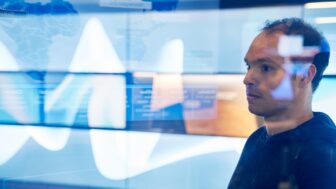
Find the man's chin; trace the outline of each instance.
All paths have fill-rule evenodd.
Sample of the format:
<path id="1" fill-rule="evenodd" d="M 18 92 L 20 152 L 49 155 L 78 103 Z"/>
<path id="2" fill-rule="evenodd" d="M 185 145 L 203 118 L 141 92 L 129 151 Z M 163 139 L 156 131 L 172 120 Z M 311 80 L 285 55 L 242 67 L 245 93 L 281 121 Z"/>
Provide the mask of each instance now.
<path id="1" fill-rule="evenodd" d="M 249 112 L 257 116 L 264 117 L 266 114 L 264 111 L 258 110 L 249 106 L 248 108 Z"/>

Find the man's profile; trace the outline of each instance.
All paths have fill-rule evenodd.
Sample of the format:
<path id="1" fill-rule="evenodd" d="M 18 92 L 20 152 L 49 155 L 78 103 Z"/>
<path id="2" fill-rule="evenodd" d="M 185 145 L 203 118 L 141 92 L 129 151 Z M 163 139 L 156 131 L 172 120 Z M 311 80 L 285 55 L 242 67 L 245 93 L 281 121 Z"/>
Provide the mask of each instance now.
<path id="1" fill-rule="evenodd" d="M 249 111 L 264 118 L 265 125 L 254 132 L 248 139 L 236 168 L 229 184 L 229 188 L 318 188 L 336 188 L 336 129 L 335 125 L 328 115 L 320 112 L 313 112 L 312 105 L 313 93 L 317 89 L 329 61 L 329 45 L 321 34 L 310 25 L 297 18 L 289 18 L 267 23 L 260 34 L 253 41 L 245 57 L 247 72 L 244 79 Z"/>

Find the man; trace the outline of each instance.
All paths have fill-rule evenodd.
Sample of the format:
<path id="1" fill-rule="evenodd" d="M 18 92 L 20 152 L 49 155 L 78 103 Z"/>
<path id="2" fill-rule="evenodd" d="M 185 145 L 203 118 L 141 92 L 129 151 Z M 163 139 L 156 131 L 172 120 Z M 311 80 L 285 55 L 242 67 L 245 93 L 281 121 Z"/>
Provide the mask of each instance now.
<path id="1" fill-rule="evenodd" d="M 266 24 L 262 31 L 253 41 L 245 57 L 248 71 L 244 79 L 246 90 L 249 111 L 264 118 L 265 125 L 257 130 L 248 138 L 237 166 L 229 184 L 229 189 L 244 188 L 252 189 L 277 188 L 313 188 L 326 189 L 336 188 L 336 126 L 326 114 L 312 111 L 312 100 L 313 92 L 317 89 L 323 73 L 328 64 L 329 58 L 329 46 L 320 33 L 300 19 L 291 18 L 280 20 Z"/>

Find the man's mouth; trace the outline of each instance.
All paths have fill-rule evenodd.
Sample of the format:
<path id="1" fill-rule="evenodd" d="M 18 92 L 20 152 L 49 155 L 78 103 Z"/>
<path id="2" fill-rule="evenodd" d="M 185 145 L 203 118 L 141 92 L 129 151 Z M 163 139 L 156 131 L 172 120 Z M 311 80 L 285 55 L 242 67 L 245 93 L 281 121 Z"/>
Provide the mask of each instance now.
<path id="1" fill-rule="evenodd" d="M 247 99 L 249 102 L 260 98 L 262 97 L 258 94 L 250 92 L 247 92 L 246 95 L 247 95 Z"/>

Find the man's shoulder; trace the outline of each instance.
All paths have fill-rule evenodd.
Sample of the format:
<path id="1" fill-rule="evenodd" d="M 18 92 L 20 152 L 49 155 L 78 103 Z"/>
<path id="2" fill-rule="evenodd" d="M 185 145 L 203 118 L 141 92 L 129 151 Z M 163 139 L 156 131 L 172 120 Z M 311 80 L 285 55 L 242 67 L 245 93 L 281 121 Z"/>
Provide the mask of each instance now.
<path id="1" fill-rule="evenodd" d="M 335 188 L 334 180 L 336 177 L 336 127 L 332 120 L 326 114 L 320 113 L 314 113 L 315 120 L 305 128 L 304 134 L 304 140 L 301 146 L 299 155 L 297 159 L 296 169 L 297 173 L 297 178 L 300 188 Z"/>
<path id="2" fill-rule="evenodd" d="M 325 143 L 336 144 L 336 128 L 335 124 L 330 117 L 326 114 L 319 112 L 315 112 L 314 115 L 314 121 L 310 123 L 308 127 L 307 126 L 303 132 L 303 134 L 305 138 L 305 142 L 312 143 Z"/>
<path id="3" fill-rule="evenodd" d="M 334 167 L 336 172 L 336 128 L 335 124 L 330 117 L 326 114 L 319 112 L 314 112 L 314 121 L 310 126 L 305 128 L 308 129 L 303 132 L 303 141 L 300 154 L 300 159 L 307 168 L 330 167 Z M 311 166 L 306 166 L 309 164 Z"/>
<path id="4" fill-rule="evenodd" d="M 330 117 L 330 116 L 325 113 L 321 112 L 314 112 L 314 117 L 312 123 L 325 126 L 330 129 L 332 129 L 336 130 L 336 128 L 335 124 L 331 118 Z"/>
<path id="5" fill-rule="evenodd" d="M 266 138 L 267 132 L 265 126 L 261 126 L 263 127 L 260 127 L 256 130 L 248 137 L 247 142 L 247 143 L 254 142 L 257 140 L 261 140 Z"/>
<path id="6" fill-rule="evenodd" d="M 244 148 L 242 154 L 250 153 L 249 152 L 249 151 L 254 149 L 261 144 L 262 144 L 265 139 L 266 134 L 266 130 L 265 127 L 261 127 L 256 130 L 248 137 L 244 146 Z"/>

